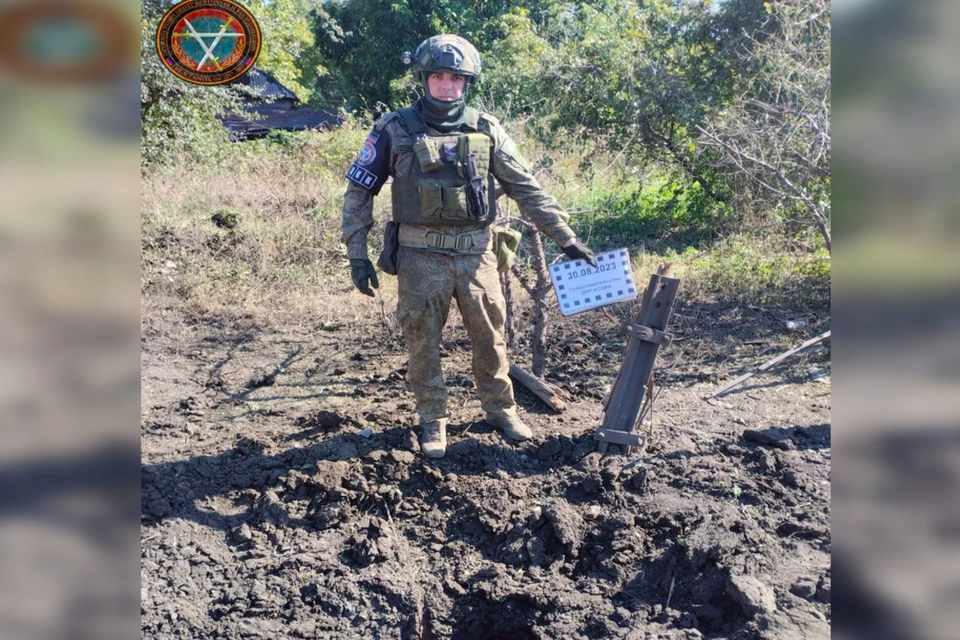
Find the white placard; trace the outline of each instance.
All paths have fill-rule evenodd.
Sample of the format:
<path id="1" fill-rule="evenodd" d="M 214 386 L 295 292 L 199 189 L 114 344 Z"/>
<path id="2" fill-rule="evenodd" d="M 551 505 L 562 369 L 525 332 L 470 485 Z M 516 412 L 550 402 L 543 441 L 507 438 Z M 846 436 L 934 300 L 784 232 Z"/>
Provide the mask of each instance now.
<path id="1" fill-rule="evenodd" d="M 594 255 L 598 266 L 592 267 L 584 260 L 573 260 L 551 265 L 549 270 L 562 315 L 569 316 L 614 303 L 637 298 L 637 291 L 633 276 L 629 253 L 626 248 Z"/>

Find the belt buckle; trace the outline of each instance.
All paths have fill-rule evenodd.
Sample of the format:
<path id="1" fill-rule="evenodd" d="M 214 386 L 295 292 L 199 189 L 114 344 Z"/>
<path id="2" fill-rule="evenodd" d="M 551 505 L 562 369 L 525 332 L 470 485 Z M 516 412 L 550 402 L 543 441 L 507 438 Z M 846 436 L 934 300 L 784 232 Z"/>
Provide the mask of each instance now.
<path id="1" fill-rule="evenodd" d="M 456 236 L 454 242 L 455 249 L 459 251 L 464 251 L 473 247 L 473 238 L 471 233 L 467 233 L 465 234 L 461 234 Z"/>
<path id="2" fill-rule="evenodd" d="M 430 247 L 444 248 L 444 244 L 445 234 L 432 230 L 428 230 L 424 237 L 425 244 Z"/>

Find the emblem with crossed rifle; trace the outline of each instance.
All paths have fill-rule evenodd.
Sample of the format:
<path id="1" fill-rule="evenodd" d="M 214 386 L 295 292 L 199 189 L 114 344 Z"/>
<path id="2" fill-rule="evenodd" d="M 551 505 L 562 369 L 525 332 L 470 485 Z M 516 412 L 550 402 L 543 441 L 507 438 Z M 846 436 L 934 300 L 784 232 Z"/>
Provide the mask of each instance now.
<path id="1" fill-rule="evenodd" d="M 245 8 L 231 0 L 187 0 L 170 9 L 161 21 L 157 33 L 157 48 L 164 65 L 173 73 L 182 79 L 197 84 L 214 85 L 229 82 L 245 73 L 254 63 L 260 51 L 261 39 L 259 27 L 253 15 Z"/>

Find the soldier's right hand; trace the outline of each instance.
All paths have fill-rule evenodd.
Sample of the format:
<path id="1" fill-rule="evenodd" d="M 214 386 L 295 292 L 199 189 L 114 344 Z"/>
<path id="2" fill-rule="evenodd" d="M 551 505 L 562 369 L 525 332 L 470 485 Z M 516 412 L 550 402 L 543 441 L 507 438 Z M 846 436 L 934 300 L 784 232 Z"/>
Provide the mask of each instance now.
<path id="1" fill-rule="evenodd" d="M 379 288 L 379 283 L 374 266 L 369 259 L 350 259 L 352 281 L 360 292 L 373 298 L 374 294 L 370 287 Z"/>

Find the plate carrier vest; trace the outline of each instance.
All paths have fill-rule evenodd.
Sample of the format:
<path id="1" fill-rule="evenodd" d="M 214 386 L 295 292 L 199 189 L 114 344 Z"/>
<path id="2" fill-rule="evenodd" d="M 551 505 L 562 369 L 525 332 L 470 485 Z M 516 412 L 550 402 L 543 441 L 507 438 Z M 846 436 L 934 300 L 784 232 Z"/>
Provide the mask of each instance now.
<path id="1" fill-rule="evenodd" d="M 494 178 L 489 169 L 492 151 L 492 139 L 486 134 L 478 131 L 480 111 L 466 107 L 465 128 L 471 131 L 446 134 L 430 133 L 413 106 L 397 111 L 413 144 L 394 146 L 396 154 L 408 153 L 414 155 L 410 163 L 402 163 L 411 168 L 406 176 L 395 176 L 391 189 L 393 219 L 396 223 L 423 226 L 460 226 L 477 228 L 490 225 L 496 217 Z M 467 192 L 471 188 L 466 169 L 467 153 L 476 153 L 477 175 L 486 182 L 488 215 L 480 220 L 471 209 Z"/>

